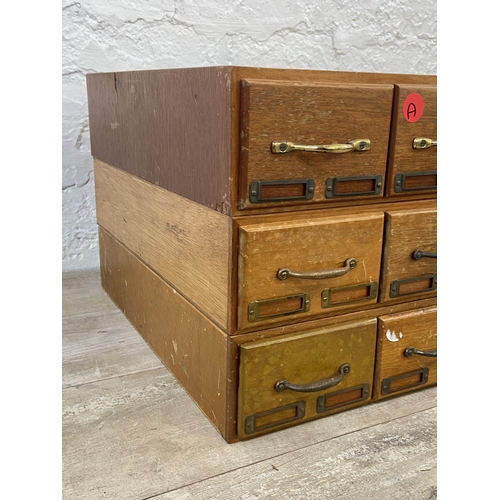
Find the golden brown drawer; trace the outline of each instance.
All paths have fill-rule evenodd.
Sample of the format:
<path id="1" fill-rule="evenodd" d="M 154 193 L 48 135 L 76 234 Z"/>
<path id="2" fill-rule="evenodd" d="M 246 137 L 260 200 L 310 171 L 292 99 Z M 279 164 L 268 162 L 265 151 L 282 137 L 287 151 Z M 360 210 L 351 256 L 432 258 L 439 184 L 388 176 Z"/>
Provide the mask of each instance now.
<path id="1" fill-rule="evenodd" d="M 377 324 L 376 318 L 365 321 L 333 326 L 267 340 L 246 343 L 240 346 L 240 360 L 238 402 L 238 436 L 245 437 L 264 431 L 289 425 L 368 402 L 370 397 L 373 374 Z"/>
<path id="2" fill-rule="evenodd" d="M 406 298 L 419 298 L 436 295 L 437 283 L 437 216 L 436 209 L 423 209 L 419 210 L 413 210 L 391 211 L 386 214 L 386 221 L 381 286 L 381 294 L 380 301 L 385 302 L 395 299 Z"/>
<path id="3" fill-rule="evenodd" d="M 323 201 L 340 201 L 382 197 L 386 167 L 393 93 L 393 85 L 320 84 L 256 80 L 243 80 L 242 85 L 241 167 L 240 208 L 251 208 L 292 204 L 311 204 Z"/>
<path id="4" fill-rule="evenodd" d="M 373 399 L 380 399 L 397 393 L 401 393 L 435 384 L 437 383 L 437 311 L 436 307 L 426 309 L 384 316 L 379 318 L 376 366 L 374 384 Z"/>
<path id="5" fill-rule="evenodd" d="M 395 85 L 395 91 L 393 125 L 391 133 L 391 147 L 386 187 L 387 194 L 391 196 L 398 196 L 409 194 L 424 193 L 428 195 L 436 192 L 437 186 L 437 87 L 430 85 Z"/>
<path id="6" fill-rule="evenodd" d="M 239 234 L 238 325 L 240 329 L 253 325 L 264 325 L 281 321 L 286 316 L 293 318 L 306 318 L 321 314 L 326 315 L 337 310 L 343 310 L 355 307 L 362 308 L 377 301 L 382 243 L 384 216 L 382 212 L 370 212 L 362 215 L 320 216 L 309 217 L 305 215 L 285 218 L 275 221 L 252 223 L 252 218 L 245 218 L 240 224 Z"/>

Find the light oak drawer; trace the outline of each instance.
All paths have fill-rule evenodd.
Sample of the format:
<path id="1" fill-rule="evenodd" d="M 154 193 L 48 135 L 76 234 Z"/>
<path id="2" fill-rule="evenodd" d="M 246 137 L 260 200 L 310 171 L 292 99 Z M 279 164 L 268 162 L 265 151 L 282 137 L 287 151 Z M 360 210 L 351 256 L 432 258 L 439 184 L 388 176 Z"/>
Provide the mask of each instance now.
<path id="1" fill-rule="evenodd" d="M 376 318 L 366 321 L 333 326 L 273 339 L 247 343 L 240 346 L 240 360 L 238 402 L 238 436 L 244 437 L 268 430 L 290 425 L 368 402 L 370 398 L 373 375 L 377 324 Z"/>
<path id="2" fill-rule="evenodd" d="M 240 209 L 299 204 L 310 204 L 327 201 L 331 202 L 383 197 L 383 191 L 386 168 L 393 94 L 393 85 L 316 84 L 258 80 L 243 80 L 242 85 L 242 112 L 240 142 L 241 147 L 240 164 L 241 170 Z M 297 146 L 321 146 L 335 144 L 345 152 L 335 153 L 313 151 L 291 150 L 290 142 Z M 360 140 L 354 149 L 349 143 Z"/>
<path id="3" fill-rule="evenodd" d="M 385 232 L 380 301 L 384 302 L 404 298 L 419 298 L 435 296 L 437 292 L 437 213 L 436 209 L 423 209 L 419 210 L 387 211 Z"/>
<path id="4" fill-rule="evenodd" d="M 395 91 L 393 125 L 392 124 L 390 154 L 386 187 L 387 194 L 391 196 L 404 196 L 408 194 L 424 193 L 428 196 L 436 193 L 437 185 L 437 87 L 430 85 L 395 85 Z"/>
<path id="5" fill-rule="evenodd" d="M 382 245 L 384 215 L 381 211 L 362 215 L 298 217 L 283 219 L 279 222 L 268 222 L 254 223 L 243 221 L 239 230 L 238 323 L 239 329 L 254 325 L 264 325 L 281 321 L 285 317 L 305 319 L 319 314 L 328 315 L 333 311 L 364 307 L 377 301 Z"/>
<path id="6" fill-rule="evenodd" d="M 437 307 L 385 316 L 379 317 L 376 364 L 374 384 L 373 398 L 378 399 L 432 385 L 437 383 Z"/>

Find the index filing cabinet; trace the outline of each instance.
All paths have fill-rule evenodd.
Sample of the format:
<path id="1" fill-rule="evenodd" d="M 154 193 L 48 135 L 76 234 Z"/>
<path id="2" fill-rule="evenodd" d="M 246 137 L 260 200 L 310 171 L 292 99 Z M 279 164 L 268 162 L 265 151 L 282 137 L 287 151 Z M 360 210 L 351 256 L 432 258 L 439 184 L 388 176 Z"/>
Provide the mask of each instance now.
<path id="1" fill-rule="evenodd" d="M 87 75 L 92 153 L 95 165 L 96 199 L 103 287 L 228 442 L 234 442 L 436 383 L 437 351 L 436 316 L 437 269 L 436 208 L 436 78 L 432 76 L 352 73 L 232 67 L 216 67 Z"/>

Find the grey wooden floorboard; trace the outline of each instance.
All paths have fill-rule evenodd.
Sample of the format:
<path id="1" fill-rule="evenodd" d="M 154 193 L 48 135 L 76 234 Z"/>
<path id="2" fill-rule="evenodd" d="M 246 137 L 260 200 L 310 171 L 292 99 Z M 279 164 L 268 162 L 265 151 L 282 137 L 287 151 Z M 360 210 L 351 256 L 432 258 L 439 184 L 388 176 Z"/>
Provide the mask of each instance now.
<path id="1" fill-rule="evenodd" d="M 83 316 L 75 315 L 63 319 L 63 329 L 64 333 L 62 341 L 63 358 L 62 367 L 62 377 L 63 387 L 82 384 L 144 370 L 163 367 L 163 364 L 117 308 L 106 313 L 94 313 Z"/>
<path id="2" fill-rule="evenodd" d="M 206 500 L 210 499 L 227 500 L 267 499 L 354 500 L 380 499 L 389 500 L 431 500 L 437 498 L 436 409 L 434 408 L 368 428 L 264 461 L 155 497 L 156 500 Z"/>
<path id="3" fill-rule="evenodd" d="M 101 287 L 99 272 L 95 270 L 63 274 L 62 363 L 62 379 L 63 387 L 82 384 L 135 372 L 161 367 L 162 363 L 107 295 Z"/>
<path id="4" fill-rule="evenodd" d="M 100 274 L 98 270 L 90 270 L 67 273 L 63 273 L 62 278 L 62 314 L 63 318 L 73 315 L 86 315 L 95 312 L 105 313 L 117 309 L 100 285 Z"/>
<path id="5" fill-rule="evenodd" d="M 435 388 L 429 389 L 379 404 L 373 404 L 244 442 L 228 445 L 165 368 L 153 370 L 69 388 L 63 391 L 63 458 L 64 468 L 63 481 L 66 498 L 103 498 L 142 499 L 299 449 L 329 439 L 393 420 L 435 406 Z"/>
<path id="6" fill-rule="evenodd" d="M 244 442 L 228 445 L 211 425 L 185 392 L 108 299 L 100 287 L 98 272 L 72 274 L 63 278 L 63 361 L 67 386 L 63 391 L 63 497 L 69 499 L 144 499 L 174 490 L 171 495 L 189 495 L 200 481 L 227 481 L 227 487 L 234 480 L 232 474 L 245 474 L 244 470 L 272 459 L 273 465 L 286 463 L 286 457 L 290 455 L 297 465 L 309 463 L 311 452 L 319 453 L 326 441 L 350 440 L 364 429 L 376 430 L 378 425 L 387 425 L 386 437 L 390 439 L 391 424 L 410 415 L 424 412 L 436 406 L 436 388 L 431 388 L 379 403 L 369 405 Z M 430 437 L 423 434 L 405 449 L 409 460 Z M 366 464 L 367 469 L 380 467 L 375 460 Z M 95 373 L 94 363 L 98 359 L 99 373 Z M 303 497 L 310 486 L 304 484 Z M 430 489 L 434 483 L 431 477 L 428 484 Z"/>

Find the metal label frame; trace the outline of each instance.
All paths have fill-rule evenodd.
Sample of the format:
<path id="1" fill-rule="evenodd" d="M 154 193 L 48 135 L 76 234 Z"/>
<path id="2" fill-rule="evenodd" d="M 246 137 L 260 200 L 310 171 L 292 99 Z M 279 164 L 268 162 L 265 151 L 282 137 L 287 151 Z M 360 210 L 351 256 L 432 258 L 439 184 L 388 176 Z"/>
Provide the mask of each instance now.
<path id="1" fill-rule="evenodd" d="M 321 307 L 324 308 L 336 307 L 336 306 L 359 302 L 362 301 L 372 300 L 377 297 L 378 287 L 378 282 L 368 282 L 336 288 L 323 289 L 322 294 Z M 331 303 L 331 299 L 332 293 L 345 290 L 358 288 L 361 287 L 370 287 L 370 294 L 366 297 L 350 300 L 339 302 Z"/>
<path id="2" fill-rule="evenodd" d="M 429 190 L 436 190 L 438 186 L 431 186 L 415 187 L 409 188 L 405 187 L 406 179 L 409 177 L 428 176 L 437 175 L 437 170 L 432 170 L 434 171 L 416 172 L 400 173 L 395 175 L 394 190 L 396 193 Z"/>
<path id="3" fill-rule="evenodd" d="M 381 193 L 383 185 L 383 179 L 382 175 L 373 175 L 369 176 L 340 177 L 332 177 L 327 179 L 326 183 L 325 198 L 330 199 L 339 197 L 362 196 L 377 195 Z M 363 180 L 374 180 L 375 190 L 367 191 L 344 193 L 337 193 L 337 187 L 339 183 L 351 181 L 360 181 Z"/>
<path id="4" fill-rule="evenodd" d="M 245 433 L 250 434 L 262 431 L 304 418 L 306 410 L 306 402 L 302 400 L 295 403 L 275 408 L 251 415 L 245 418 Z M 259 427 L 256 427 L 256 422 L 257 418 L 280 412 L 295 407 L 296 409 L 296 416 L 279 421 Z"/>
<path id="5" fill-rule="evenodd" d="M 251 322 L 260 321 L 273 318 L 302 313 L 309 311 L 311 302 L 310 294 L 306 293 L 264 300 L 260 300 L 251 302 L 248 307 L 248 321 Z M 296 299 L 297 298 L 302 298 L 302 308 L 290 311 L 267 315 L 260 315 L 260 306 L 270 304 L 277 302 L 284 302 L 288 300 Z"/>
<path id="6" fill-rule="evenodd" d="M 359 402 L 364 401 L 370 397 L 370 384 L 366 383 L 361 385 L 323 395 L 317 398 L 316 413 L 322 413 L 337 409 L 345 406 L 354 404 Z M 333 395 L 338 395 L 349 392 L 355 391 L 356 390 L 362 390 L 362 397 L 357 399 L 338 404 L 327 408 L 326 405 L 326 399 Z"/>
<path id="7" fill-rule="evenodd" d="M 384 395 L 390 394 L 416 387 L 424 385 L 428 382 L 429 368 L 423 368 L 418 370 L 410 372 L 404 373 L 404 374 L 389 378 L 382 379 L 381 390 L 381 394 Z M 392 382 L 406 378 L 409 378 L 413 376 L 419 374 L 421 375 L 421 381 L 413 384 L 395 389 L 391 389 Z"/>
<path id="8" fill-rule="evenodd" d="M 390 287 L 390 298 L 394 298 L 402 296 L 410 295 L 420 293 L 426 293 L 437 289 L 437 273 L 431 274 L 415 277 L 399 280 L 395 280 L 391 282 Z M 425 280 L 430 278 L 431 282 L 431 286 L 427 289 L 412 291 L 410 292 L 400 293 L 400 285 L 411 282 Z"/>
<path id="9" fill-rule="evenodd" d="M 310 200 L 314 197 L 315 185 L 314 179 L 310 178 L 304 179 L 281 180 L 269 181 L 263 181 L 255 180 L 250 183 L 249 197 L 250 203 L 260 203 L 286 201 Z M 274 198 L 262 198 L 262 186 L 269 186 L 293 185 L 300 184 L 305 185 L 305 195 L 280 197 Z"/>

